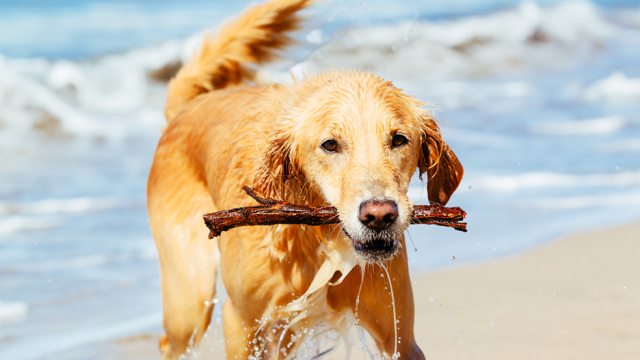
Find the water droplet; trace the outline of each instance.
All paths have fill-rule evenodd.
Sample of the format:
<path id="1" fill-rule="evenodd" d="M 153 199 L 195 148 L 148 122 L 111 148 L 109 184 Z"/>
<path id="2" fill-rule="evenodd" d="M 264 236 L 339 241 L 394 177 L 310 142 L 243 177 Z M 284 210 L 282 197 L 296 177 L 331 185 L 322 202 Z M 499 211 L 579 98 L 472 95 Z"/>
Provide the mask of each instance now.
<path id="1" fill-rule="evenodd" d="M 216 298 L 214 298 L 213 301 L 214 304 L 218 303 L 218 299 Z"/>
<path id="2" fill-rule="evenodd" d="M 204 302 L 205 306 L 207 306 L 208 307 L 210 303 L 208 302 L 210 301 L 206 301 Z"/>
<path id="3" fill-rule="evenodd" d="M 402 39 L 402 41 L 407 42 L 408 41 L 408 37 L 407 36 L 403 36 Z"/>
<path id="4" fill-rule="evenodd" d="M 452 255 L 451 258 L 453 260 L 455 260 L 456 259 L 454 255 Z"/>
<path id="5" fill-rule="evenodd" d="M 379 276 L 384 277 L 384 275 L 382 274 Z"/>
<path id="6" fill-rule="evenodd" d="M 472 189 L 472 185 L 469 185 L 468 188 L 469 190 Z"/>

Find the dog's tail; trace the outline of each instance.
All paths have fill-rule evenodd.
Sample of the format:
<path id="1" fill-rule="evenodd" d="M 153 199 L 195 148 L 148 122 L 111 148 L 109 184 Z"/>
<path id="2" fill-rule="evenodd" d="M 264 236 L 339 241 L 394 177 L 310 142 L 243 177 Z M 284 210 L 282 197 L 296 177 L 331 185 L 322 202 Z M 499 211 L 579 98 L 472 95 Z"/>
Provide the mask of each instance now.
<path id="1" fill-rule="evenodd" d="M 199 52 L 183 66 L 169 84 L 165 114 L 167 121 L 171 120 L 184 105 L 199 94 L 241 83 L 245 80 L 253 78 L 254 72 L 245 65 L 261 64 L 275 58 L 277 50 L 281 49 L 293 42 L 287 33 L 298 29 L 302 19 L 296 12 L 311 5 L 315 0 L 272 0 L 263 4 L 247 9 L 236 19 L 222 26 L 216 37 L 206 36 Z"/>

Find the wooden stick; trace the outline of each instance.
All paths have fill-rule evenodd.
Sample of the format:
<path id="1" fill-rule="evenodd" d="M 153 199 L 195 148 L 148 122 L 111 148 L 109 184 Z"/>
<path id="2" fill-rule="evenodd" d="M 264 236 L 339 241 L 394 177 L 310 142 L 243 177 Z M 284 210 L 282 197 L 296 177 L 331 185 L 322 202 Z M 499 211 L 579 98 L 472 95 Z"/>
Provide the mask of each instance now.
<path id="1" fill-rule="evenodd" d="M 205 224 L 210 230 L 209 239 L 219 236 L 223 232 L 237 227 L 246 226 L 288 224 L 292 224 L 316 226 L 341 223 L 337 209 L 332 206 L 298 205 L 267 198 L 258 193 L 253 189 L 247 186 L 243 186 L 244 191 L 262 205 L 249 207 L 244 207 L 220 211 L 203 215 Z M 460 207 L 444 207 L 438 204 L 431 205 L 415 205 L 412 217 L 411 224 L 427 224 L 450 227 L 456 230 L 466 232 L 466 223 L 461 222 L 467 215 Z"/>

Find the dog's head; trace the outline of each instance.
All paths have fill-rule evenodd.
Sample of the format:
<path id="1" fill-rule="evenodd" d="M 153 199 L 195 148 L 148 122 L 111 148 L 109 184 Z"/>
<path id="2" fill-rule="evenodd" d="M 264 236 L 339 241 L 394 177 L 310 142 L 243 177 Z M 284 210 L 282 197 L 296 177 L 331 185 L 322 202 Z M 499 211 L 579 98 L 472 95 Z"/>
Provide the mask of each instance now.
<path id="1" fill-rule="evenodd" d="M 262 163 L 254 186 L 266 194 L 278 196 L 289 201 L 300 202 L 300 198 L 313 198 L 315 202 L 327 202 L 339 209 L 342 231 L 352 242 L 357 254 L 370 263 L 386 261 L 396 253 L 399 241 L 410 224 L 413 206 L 407 195 L 410 180 L 417 167 L 421 176 L 426 173 L 429 200 L 444 205 L 457 187 L 463 175 L 463 169 L 455 155 L 442 139 L 438 125 L 428 111 L 421 108 L 423 104 L 404 94 L 390 83 L 367 74 L 342 72 L 325 74 L 297 86 L 279 101 L 278 110 L 270 113 L 273 125 L 262 156 Z"/>

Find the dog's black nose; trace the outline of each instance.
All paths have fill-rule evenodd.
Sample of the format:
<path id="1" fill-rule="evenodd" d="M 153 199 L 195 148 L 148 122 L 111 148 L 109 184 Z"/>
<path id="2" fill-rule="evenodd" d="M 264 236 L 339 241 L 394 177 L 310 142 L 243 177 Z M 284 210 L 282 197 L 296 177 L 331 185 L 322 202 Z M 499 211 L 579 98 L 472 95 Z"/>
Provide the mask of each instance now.
<path id="1" fill-rule="evenodd" d="M 369 201 L 361 204 L 359 214 L 360 221 L 367 227 L 373 230 L 383 230 L 389 228 L 394 223 L 398 216 L 398 211 L 396 203 L 392 201 Z"/>

